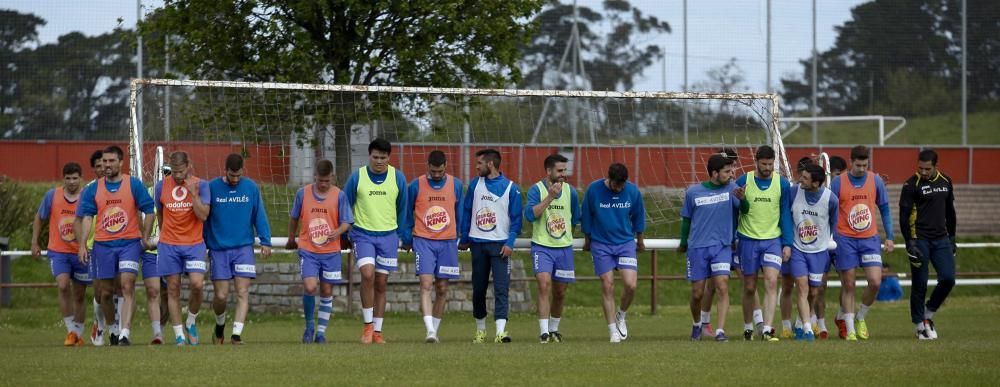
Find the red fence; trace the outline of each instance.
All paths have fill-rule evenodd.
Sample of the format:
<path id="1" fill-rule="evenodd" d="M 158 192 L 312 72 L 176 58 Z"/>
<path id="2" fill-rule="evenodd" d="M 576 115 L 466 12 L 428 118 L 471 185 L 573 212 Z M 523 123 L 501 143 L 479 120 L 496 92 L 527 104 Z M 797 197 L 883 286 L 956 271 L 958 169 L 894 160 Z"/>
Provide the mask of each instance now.
<path id="1" fill-rule="evenodd" d="M 629 167 L 631 180 L 642 186 L 680 187 L 688 182 L 705 178 L 702 162 L 706 155 L 716 151 L 716 147 L 696 146 L 692 147 L 615 145 L 611 146 L 579 146 L 574 153 L 576 170 L 570 182 L 580 187 L 603 176 L 610 162 L 620 162 Z M 0 174 L 22 181 L 56 181 L 60 179 L 61 166 L 66 162 L 75 161 L 86 167 L 90 153 L 109 144 L 83 141 L 0 141 Z M 975 147 L 935 147 L 940 156 L 939 168 L 959 184 L 1000 184 L 1000 174 L 991 173 L 994 165 L 1000 164 L 1000 147 L 979 146 Z M 540 179 L 545 174 L 542 165 L 545 157 L 560 150 L 555 146 L 504 145 L 494 147 L 502 153 L 504 173 L 522 184 Z M 246 174 L 258 181 L 283 184 L 287 182 L 289 164 L 287 144 L 251 146 L 247 148 Z M 442 149 L 449 158 L 449 173 L 462 177 L 461 164 L 462 147 L 457 145 L 394 144 L 393 162 L 411 177 L 425 170 L 426 154 L 435 149 Z M 226 154 L 242 151 L 242 144 L 175 142 L 165 145 L 165 151 L 186 150 L 195 162 L 196 174 L 203 177 L 221 175 Z M 874 147 L 872 157 L 872 168 L 887 177 L 891 183 L 901 183 L 915 171 L 917 154 L 921 147 Z M 848 159 L 850 147 L 827 147 L 791 146 L 786 149 L 791 163 L 803 156 L 822 151 Z M 149 162 L 158 143 L 147 143 L 144 147 L 144 157 Z M 745 148 L 740 150 L 743 163 L 749 163 L 753 156 Z M 484 146 L 476 144 L 468 149 L 474 170 L 474 153 Z"/>

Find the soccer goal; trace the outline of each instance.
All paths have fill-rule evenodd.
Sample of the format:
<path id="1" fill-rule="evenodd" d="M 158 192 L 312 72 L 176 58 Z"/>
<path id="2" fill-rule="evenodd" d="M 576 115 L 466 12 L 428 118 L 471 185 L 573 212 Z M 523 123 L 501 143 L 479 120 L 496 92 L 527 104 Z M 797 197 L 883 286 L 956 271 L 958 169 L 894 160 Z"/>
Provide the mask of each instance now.
<path id="1" fill-rule="evenodd" d="M 778 131 L 779 99 L 774 94 L 729 93 L 611 92 L 359 86 L 150 79 L 137 79 L 131 84 L 131 165 L 147 181 L 154 176 L 152 150 L 161 145 L 167 154 L 180 149 L 189 152 L 197 177 L 210 178 L 222 175 L 223 161 L 228 153 L 241 153 L 246 159 L 246 176 L 261 184 L 274 234 L 281 235 L 297 188 L 312 180 L 312 165 L 323 157 L 335 162 L 339 182 L 366 163 L 368 142 L 379 136 L 393 142 L 391 163 L 412 179 L 426 172 L 426 156 L 431 150 L 440 149 L 448 156 L 448 172 L 464 181 L 476 175 L 474 152 L 486 148 L 497 148 L 502 154 L 502 172 L 525 188 L 544 177 L 543 158 L 557 152 L 571 159 L 569 183 L 582 191 L 592 182 L 605 176 L 610 163 L 623 163 L 629 170 L 629 179 L 644 191 L 650 238 L 676 238 L 679 233 L 679 211 L 684 187 L 706 179 L 705 160 L 725 147 L 737 151 L 739 169 L 752 170 L 754 148 L 769 143 L 778 151 L 781 172 L 787 175 L 788 163 Z"/>

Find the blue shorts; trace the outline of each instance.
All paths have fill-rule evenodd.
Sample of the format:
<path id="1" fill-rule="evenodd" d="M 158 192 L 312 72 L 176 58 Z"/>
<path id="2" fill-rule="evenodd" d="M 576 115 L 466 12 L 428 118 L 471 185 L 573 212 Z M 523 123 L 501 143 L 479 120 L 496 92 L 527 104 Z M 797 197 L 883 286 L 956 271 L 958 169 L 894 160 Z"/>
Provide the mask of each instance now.
<path id="1" fill-rule="evenodd" d="M 834 237 L 837 244 L 836 255 L 836 269 L 841 272 L 854 269 L 858 267 L 882 267 L 881 248 L 881 241 L 879 236 L 875 236 L 861 239 L 846 237 L 838 235 Z"/>
<path id="2" fill-rule="evenodd" d="M 732 262 L 733 262 L 733 256 L 731 247 L 727 245 L 718 245 L 716 246 L 693 248 L 689 249 L 687 253 L 687 279 L 692 282 L 704 280 L 710 277 L 721 276 L 729 276 Z"/>
<path id="3" fill-rule="evenodd" d="M 575 283 L 575 267 L 573 247 L 555 248 L 550 248 L 532 243 L 530 253 L 533 260 L 534 273 L 536 276 L 540 273 L 551 273 L 553 281 L 565 283 Z"/>
<path id="4" fill-rule="evenodd" d="M 312 277 L 318 277 L 322 283 L 338 284 L 343 282 L 341 263 L 341 253 L 335 253 L 319 254 L 310 252 L 300 248 L 298 251 L 300 258 L 301 278 L 304 279 Z"/>
<path id="5" fill-rule="evenodd" d="M 412 247 L 416 257 L 416 275 L 433 275 L 439 279 L 456 279 L 460 277 L 460 267 L 458 261 L 457 241 L 455 239 L 445 240 L 434 240 L 418 237 L 414 237 Z"/>
<path id="6" fill-rule="evenodd" d="M 143 250 L 142 244 L 140 239 L 135 239 L 120 247 L 110 247 L 101 242 L 95 242 L 92 254 L 93 271 L 94 277 L 99 280 L 113 279 L 120 272 L 139 274 L 140 263 L 139 264 Z"/>
<path id="7" fill-rule="evenodd" d="M 209 255 L 211 259 L 211 267 L 212 271 L 211 278 L 213 281 L 218 280 L 231 280 L 236 276 L 246 278 L 256 278 L 256 272 L 255 259 L 253 245 L 247 245 L 245 246 L 222 250 L 209 250 Z"/>
<path id="8" fill-rule="evenodd" d="M 205 273 L 207 270 L 207 264 L 205 258 L 205 252 L 206 250 L 204 242 L 193 245 L 185 246 L 178 246 L 160 242 L 158 245 L 158 253 L 157 268 L 161 276 L 166 276 L 177 275 L 183 273 Z"/>
<path id="9" fill-rule="evenodd" d="M 395 232 L 382 236 L 373 236 L 351 229 L 350 236 L 354 246 L 354 253 L 357 260 L 356 264 L 358 268 L 371 264 L 375 265 L 376 272 L 386 274 L 397 271 L 398 269 L 398 253 L 399 241 L 398 236 Z"/>
<path id="10" fill-rule="evenodd" d="M 782 246 L 779 238 L 764 240 L 759 240 L 751 239 L 739 236 L 737 251 L 740 258 L 741 269 L 744 276 L 753 275 L 763 267 L 770 267 L 781 271 L 782 263 Z"/>
<path id="11" fill-rule="evenodd" d="M 156 253 L 154 253 L 147 251 L 143 251 L 141 257 L 142 275 L 143 279 L 160 277 L 157 264 L 158 257 Z"/>
<path id="12" fill-rule="evenodd" d="M 633 240 L 615 246 L 594 241 L 591 242 L 591 253 L 593 260 L 595 274 L 599 276 L 612 270 L 629 270 L 638 271 L 637 262 L 636 242 Z"/>
<path id="13" fill-rule="evenodd" d="M 89 267 L 80 262 L 78 254 L 63 253 L 49 250 L 48 257 L 53 277 L 57 277 L 62 274 L 69 274 L 73 281 L 84 284 L 88 284 L 92 283 L 90 269 Z"/>
<path id="14" fill-rule="evenodd" d="M 828 269 L 830 264 L 830 259 L 829 252 L 825 250 L 818 253 L 806 253 L 793 248 L 789 265 L 791 269 L 791 275 L 797 278 L 799 277 L 808 276 L 809 287 L 821 287 L 823 276 Z"/>

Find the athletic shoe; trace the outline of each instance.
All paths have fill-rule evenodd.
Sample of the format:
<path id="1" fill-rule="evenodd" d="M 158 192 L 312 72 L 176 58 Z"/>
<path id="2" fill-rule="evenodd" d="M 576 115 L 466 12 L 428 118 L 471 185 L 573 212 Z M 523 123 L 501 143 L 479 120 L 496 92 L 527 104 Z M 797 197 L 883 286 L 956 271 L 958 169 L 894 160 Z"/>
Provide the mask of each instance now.
<path id="1" fill-rule="evenodd" d="M 225 325 L 215 325 L 213 342 L 216 344 L 223 344 L 224 342 L 224 337 Z"/>
<path id="2" fill-rule="evenodd" d="M 762 334 L 762 341 L 767 342 L 777 342 L 781 340 L 777 337 L 776 337 L 774 329 L 772 328 L 771 330 Z"/>
<path id="3" fill-rule="evenodd" d="M 692 326 L 692 329 L 690 339 L 693 341 L 699 341 L 701 337 L 702 333 L 702 328 L 699 326 Z"/>
<path id="4" fill-rule="evenodd" d="M 625 316 L 620 313 L 616 313 L 616 326 L 620 336 L 621 340 L 626 340 L 628 337 L 628 331 L 626 323 Z"/>
<path id="5" fill-rule="evenodd" d="M 805 333 L 803 336 L 805 341 L 810 342 L 816 341 L 815 340 L 815 336 L 814 334 L 811 330 L 806 332 Z"/>
<path id="6" fill-rule="evenodd" d="M 314 330 L 310 328 L 306 328 L 304 331 L 302 339 L 302 343 L 305 344 L 309 344 L 314 342 L 315 340 L 314 338 L 315 334 Z"/>
<path id="7" fill-rule="evenodd" d="M 315 337 L 314 343 L 317 344 L 326 344 L 327 342 L 325 335 L 326 334 L 321 333 L 317 333 Z"/>
<path id="8" fill-rule="evenodd" d="M 377 331 L 373 333 L 372 339 L 372 343 L 379 344 L 385 344 L 382 333 Z"/>
<path id="9" fill-rule="evenodd" d="M 557 331 L 551 331 L 553 332 L 549 332 L 550 337 L 550 341 L 553 342 L 558 343 L 563 341 L 561 334 Z"/>
<path id="10" fill-rule="evenodd" d="M 103 346 L 105 341 L 104 338 L 105 333 L 104 330 L 97 329 L 97 324 L 92 325 L 91 342 L 94 346 Z"/>
<path id="11" fill-rule="evenodd" d="M 930 319 L 925 319 L 924 322 L 926 329 L 928 337 L 932 339 L 936 339 L 939 337 L 938 336 L 934 322 Z"/>
<path id="12" fill-rule="evenodd" d="M 360 339 L 362 344 L 371 344 L 373 340 L 374 332 L 374 328 L 372 323 L 364 323 L 362 334 Z"/>
<path id="13" fill-rule="evenodd" d="M 186 341 L 185 342 L 185 338 L 182 336 L 177 336 L 175 339 L 175 345 L 178 346 L 184 346 Z"/>
<path id="14" fill-rule="evenodd" d="M 188 340 L 188 344 L 193 345 L 198 345 L 199 339 L 197 328 L 195 324 L 187 326 Z"/>
<path id="15" fill-rule="evenodd" d="M 798 327 L 793 329 L 793 333 L 794 333 L 796 339 L 800 339 L 804 337 L 804 330 L 802 327 Z"/>
<path id="16" fill-rule="evenodd" d="M 838 328 L 838 334 L 841 339 L 846 339 L 848 336 L 847 328 L 845 320 L 839 319 L 835 319 L 835 323 Z"/>
<path id="17" fill-rule="evenodd" d="M 497 343 L 510 343 L 512 340 L 509 335 L 508 332 L 504 331 L 496 335 L 495 338 L 494 342 Z"/>
<path id="18" fill-rule="evenodd" d="M 757 336 L 762 338 L 763 336 L 763 324 L 762 322 L 760 323 L 755 323 L 755 324 L 754 328 Z"/>
<path id="19" fill-rule="evenodd" d="M 916 336 L 918 340 L 933 340 L 929 335 L 927 329 L 922 329 L 924 330 L 917 329 L 916 332 Z"/>
<path id="20" fill-rule="evenodd" d="M 720 332 L 715 335 L 715 341 L 720 342 L 727 342 L 728 340 L 728 338 L 724 332 Z"/>
<path id="21" fill-rule="evenodd" d="M 813 324 L 811 328 L 812 328 L 812 332 L 814 333 L 814 336 L 819 335 L 820 331 L 818 324 Z"/>
<path id="22" fill-rule="evenodd" d="M 84 345 L 85 344 L 83 338 L 78 335 L 77 334 L 75 344 L 73 345 L 79 347 Z"/>
<path id="23" fill-rule="evenodd" d="M 620 343 L 622 340 L 620 333 L 617 329 L 610 333 L 610 342 L 613 343 Z"/>
<path id="24" fill-rule="evenodd" d="M 481 344 L 486 342 L 486 340 L 487 336 L 485 331 L 483 330 L 477 330 L 474 336 L 473 343 L 477 344 Z"/>
<path id="25" fill-rule="evenodd" d="M 119 343 L 119 336 L 113 333 L 110 336 L 109 341 L 111 346 L 117 346 Z"/>
<path id="26" fill-rule="evenodd" d="M 231 335 L 231 344 L 236 345 L 243 345 L 243 343 L 240 335 Z"/>
<path id="27" fill-rule="evenodd" d="M 120 346 L 130 346 L 130 342 L 128 338 L 129 337 L 121 337 L 118 344 Z"/>
<path id="28" fill-rule="evenodd" d="M 710 337 L 712 336 L 714 331 L 710 323 L 703 323 L 702 326 L 702 335 L 705 336 Z"/>
<path id="29" fill-rule="evenodd" d="M 865 340 L 869 339 L 869 334 L 867 326 L 865 320 L 856 320 L 857 336 L 860 340 Z"/>
<path id="30" fill-rule="evenodd" d="M 785 339 L 789 339 L 793 338 L 794 335 L 792 330 L 783 328 L 781 334 L 780 338 Z"/>
<path id="31" fill-rule="evenodd" d="M 744 329 L 743 336 L 745 341 L 753 341 L 754 334 L 754 330 L 750 329 L 746 329 L 745 331 Z"/>
<path id="32" fill-rule="evenodd" d="M 827 340 L 829 335 L 828 331 L 826 330 L 821 330 L 818 335 L 818 338 L 821 340 Z"/>
<path id="33" fill-rule="evenodd" d="M 77 340 L 79 339 L 76 333 L 71 331 L 72 332 L 68 332 L 64 341 L 64 346 L 70 347 L 76 345 Z"/>
<path id="34" fill-rule="evenodd" d="M 161 345 L 163 342 L 163 340 L 161 336 L 158 335 L 154 337 L 151 342 L 150 345 Z"/>
<path id="35" fill-rule="evenodd" d="M 549 333 L 542 333 L 539 337 L 540 343 L 543 344 L 547 343 L 550 341 L 550 337 Z"/>
<path id="36" fill-rule="evenodd" d="M 438 343 L 439 341 L 438 337 L 437 337 L 435 332 L 428 332 L 426 337 L 425 339 L 425 343 Z"/>
<path id="37" fill-rule="evenodd" d="M 846 340 L 849 341 L 859 341 L 855 332 L 849 332 L 846 337 Z"/>

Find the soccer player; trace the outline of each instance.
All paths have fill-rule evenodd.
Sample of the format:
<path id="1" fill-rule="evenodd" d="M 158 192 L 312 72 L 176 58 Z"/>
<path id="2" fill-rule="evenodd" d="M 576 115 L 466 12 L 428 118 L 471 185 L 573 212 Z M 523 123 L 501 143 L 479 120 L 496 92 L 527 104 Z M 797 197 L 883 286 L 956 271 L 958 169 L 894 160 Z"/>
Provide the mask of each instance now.
<path id="1" fill-rule="evenodd" d="M 792 219 L 795 225 L 794 244 L 790 264 L 790 268 L 797 290 L 797 302 L 803 327 L 795 330 L 795 340 L 815 341 L 815 334 L 812 328 L 810 309 L 811 300 L 818 296 L 823 276 L 829 270 L 829 244 L 832 239 L 832 233 L 837 223 L 838 198 L 823 186 L 826 174 L 821 166 L 814 164 L 806 164 L 799 176 L 799 185 L 791 188 L 792 206 Z M 790 294 L 792 288 L 787 288 Z"/>
<path id="2" fill-rule="evenodd" d="M 824 270 L 822 281 L 817 293 L 814 298 L 812 307 L 813 313 L 812 317 L 814 330 L 818 327 L 819 332 L 818 336 L 820 340 L 826 340 L 828 337 L 828 330 L 825 324 L 825 310 L 826 308 L 825 297 L 828 281 L 829 267 Z M 831 180 L 841 175 L 841 173 L 847 169 L 847 164 L 846 160 L 839 156 L 832 156 L 830 159 L 830 172 Z M 835 267 L 836 255 L 836 250 L 829 251 L 830 261 L 830 266 Z M 847 337 L 846 324 L 840 333 L 842 339 Z M 838 311 L 840 307 L 838 302 Z"/>
<path id="3" fill-rule="evenodd" d="M 351 207 L 346 194 L 334 185 L 335 173 L 333 163 L 328 160 L 320 160 L 315 164 L 313 184 L 308 184 L 297 191 L 289 220 L 289 237 L 285 248 L 298 249 L 304 293 L 304 313 L 306 324 L 302 343 L 326 344 L 326 332 L 333 310 L 333 284 L 342 283 L 341 262 L 341 238 L 350 228 L 354 221 Z M 320 301 L 318 320 L 319 324 L 315 328 L 315 338 L 313 317 L 317 285 L 319 285 Z M 299 223 L 303 226 L 299 232 Z"/>
<path id="4" fill-rule="evenodd" d="M 459 279 L 460 269 L 458 261 L 457 240 L 461 198 L 463 185 L 461 181 L 446 173 L 447 160 L 443 151 L 435 150 L 428 154 L 428 169 L 426 174 L 415 179 L 409 184 L 407 197 L 413 199 L 407 207 L 406 224 L 403 228 L 402 245 L 404 250 L 414 250 L 416 257 L 416 273 L 420 282 L 423 319 L 427 333 L 425 339 L 426 343 L 437 343 L 440 323 L 446 303 L 449 279 Z M 432 294 L 436 290 L 436 297 L 432 304 Z"/>
<path id="5" fill-rule="evenodd" d="M 254 253 L 254 237 L 259 238 L 262 260 L 271 255 L 271 234 L 263 199 L 257 184 L 251 179 L 244 176 L 244 158 L 236 153 L 226 156 L 223 176 L 214 179 L 209 183 L 211 210 L 205 222 L 204 237 L 212 263 L 212 279 L 215 289 L 213 307 L 216 321 L 214 335 L 214 343 L 223 343 L 226 318 L 225 314 L 231 280 L 235 282 L 237 304 L 232 328 L 231 341 L 234 345 L 242 344 L 242 334 L 249 305 L 249 288 L 251 280 L 256 277 L 256 259 Z"/>
<path id="6" fill-rule="evenodd" d="M 472 258 L 473 306 L 473 316 L 476 321 L 476 331 L 473 343 L 486 343 L 486 292 L 492 272 L 495 304 L 494 313 L 496 328 L 495 343 L 509 343 L 511 339 L 506 329 L 509 308 L 508 299 L 510 280 L 510 258 L 513 253 L 514 242 L 521 229 L 522 207 L 520 191 L 517 185 L 500 172 L 501 153 L 494 149 L 484 149 L 476 152 L 476 166 L 479 176 L 471 181 L 464 197 L 460 227 L 460 250 L 471 249 Z"/>
<path id="7" fill-rule="evenodd" d="M 791 319 L 793 302 L 792 298 L 794 293 L 793 288 L 796 284 L 791 268 L 791 261 L 783 262 L 781 270 L 782 280 L 779 304 L 782 321 L 782 330 L 781 337 L 787 339 L 794 338 L 801 338 L 803 334 L 802 329 L 802 320 L 798 318 L 795 320 L 794 334 Z M 796 174 L 795 178 L 796 182 L 800 181 L 805 171 L 806 166 L 815 164 L 815 160 L 811 156 L 806 156 L 799 159 L 796 165 Z M 799 184 L 797 183 L 791 187 L 793 188 Z"/>
<path id="8" fill-rule="evenodd" d="M 869 339 L 869 333 L 865 319 L 870 307 L 874 304 L 881 281 L 881 267 L 880 240 L 875 221 L 874 207 L 878 207 L 886 235 L 885 250 L 890 253 L 894 250 L 890 209 L 884 182 L 877 174 L 868 171 L 870 151 L 867 147 L 860 145 L 852 148 L 850 171 L 831 181 L 831 190 L 839 199 L 838 225 L 834 238 L 837 244 L 836 266 L 842 280 L 841 299 L 843 314 L 836 319 L 843 321 L 847 331 L 847 340 L 852 341 Z M 862 298 L 862 303 L 855 318 L 854 310 L 855 298 L 855 268 L 863 267 L 868 282 Z"/>
<path id="9" fill-rule="evenodd" d="M 591 251 L 595 272 L 602 280 L 602 305 L 609 332 L 610 342 L 616 343 L 628 339 L 628 332 L 626 322 L 626 313 L 633 299 L 637 281 L 637 253 L 645 250 L 643 234 L 645 229 L 645 214 L 642 196 L 636 185 L 628 181 L 628 169 L 622 163 L 614 163 L 609 166 L 607 178 L 593 181 L 586 190 L 582 206 L 582 231 L 585 236 L 583 251 Z M 614 271 L 620 271 L 624 287 L 618 309 L 615 313 L 614 290 Z"/>
<path id="10" fill-rule="evenodd" d="M 700 184 L 691 185 L 687 188 L 681 213 L 682 219 L 681 236 L 678 252 L 687 254 L 687 278 L 691 283 L 691 294 L 690 307 L 694 324 L 691 333 L 691 340 L 700 340 L 703 333 L 703 325 L 701 316 L 706 280 L 710 278 L 718 295 L 718 325 L 714 335 L 716 341 L 724 342 L 729 340 L 724 329 L 729 306 L 728 282 L 732 260 L 732 245 L 734 241 L 735 216 L 741 201 L 729 193 L 736 187 L 733 181 L 733 168 L 734 161 L 720 154 L 710 156 L 707 162 L 707 169 L 710 179 Z"/>
<path id="11" fill-rule="evenodd" d="M 91 282 L 89 268 L 80 261 L 76 254 L 80 250 L 74 231 L 75 216 L 80 197 L 82 169 L 78 163 L 68 162 L 62 169 L 63 185 L 48 191 L 45 195 L 33 221 L 32 229 L 31 250 L 33 256 L 40 257 L 41 249 L 39 242 L 43 222 L 48 222 L 48 236 L 47 255 L 49 259 L 51 271 L 57 282 L 59 305 L 67 331 L 67 335 L 64 341 L 64 346 L 81 346 L 85 343 L 82 338 L 86 310 L 84 303 L 86 288 Z"/>
<path id="12" fill-rule="evenodd" d="M 580 223 L 580 203 L 576 189 L 565 182 L 568 158 L 558 154 L 547 156 L 543 163 L 547 176 L 528 190 L 524 215 L 528 222 L 532 223 L 531 253 L 535 276 L 538 282 L 538 297 L 537 308 L 540 332 L 539 339 L 541 343 L 562 342 L 562 336 L 558 329 L 562 314 L 565 296 L 569 284 L 575 282 L 575 271 L 572 228 Z"/>
<path id="13" fill-rule="evenodd" d="M 186 152 L 178 151 L 170 154 L 169 159 L 172 174 L 154 185 L 154 198 L 157 210 L 157 220 L 161 226 L 159 243 L 157 247 L 158 253 L 157 269 L 167 279 L 168 291 L 168 307 L 176 345 L 185 345 L 185 328 L 187 332 L 187 344 L 198 345 L 199 339 L 196 323 L 196 319 L 201 307 L 204 276 L 207 266 L 205 259 L 206 248 L 203 236 L 204 222 L 210 213 L 211 195 L 208 183 L 191 174 L 190 160 Z M 190 291 L 187 320 L 185 326 L 181 325 L 180 289 L 182 273 L 186 273 L 190 281 Z"/>
<path id="14" fill-rule="evenodd" d="M 153 222 L 154 204 L 145 187 L 138 178 L 121 173 L 121 167 L 124 153 L 120 147 L 112 145 L 103 150 L 102 160 L 105 170 L 103 177 L 84 189 L 76 214 L 81 233 L 77 237 L 80 246 L 78 256 L 83 263 L 90 263 L 91 258 L 85 242 L 92 232 L 93 220 L 96 215 L 98 220 L 95 232 L 93 254 L 94 276 L 97 281 L 97 292 L 106 322 L 114 320 L 115 308 L 112 303 L 113 279 L 119 276 L 124 302 L 121 308 L 120 333 L 117 340 L 110 340 L 112 345 L 130 345 L 129 337 L 131 324 L 135 281 L 143 249 L 151 246 L 149 237 Z M 140 228 L 140 211 L 146 215 Z"/>
<path id="15" fill-rule="evenodd" d="M 915 326 L 917 339 L 936 339 L 938 335 L 933 320 L 933 316 L 943 304 L 955 283 L 955 256 L 957 249 L 955 240 L 957 219 L 954 204 L 954 191 L 950 178 L 939 171 L 937 167 L 938 155 L 934 150 L 927 149 L 919 152 L 917 172 L 904 183 L 899 203 L 901 228 L 911 265 L 913 285 L 910 301 L 911 319 Z M 938 283 L 925 305 L 927 287 L 929 262 L 933 264 L 937 274 Z"/>
<path id="16" fill-rule="evenodd" d="M 103 333 L 106 328 L 106 323 L 98 299 L 98 293 L 95 285 L 95 291 L 92 299 L 93 311 L 93 322 L 90 334 L 91 343 L 96 346 L 103 346 Z M 104 175 L 104 169 L 102 160 L 103 156 L 103 149 L 98 149 L 93 152 L 90 157 L 90 165 L 95 177 L 84 188 L 94 183 Z M 116 320 L 117 318 L 117 307 L 120 290 L 120 284 L 114 284 L 115 292 L 113 299 L 114 305 L 116 305 Z M 92 233 L 86 243 L 87 250 L 92 252 L 94 241 Z M 77 223 L 74 221 L 74 235 L 82 235 L 82 231 Z M 88 270 L 92 280 L 95 276 L 92 265 L 88 265 Z M 92 225 L 92 229 L 96 229 L 96 217 Z"/>
<path id="17" fill-rule="evenodd" d="M 752 309 L 755 302 L 758 272 L 761 268 L 764 274 L 765 290 L 763 321 L 760 337 L 765 341 L 778 341 L 772 326 L 777 298 L 777 284 L 782 264 L 790 258 L 792 241 L 789 188 L 790 184 L 787 179 L 774 172 L 776 156 L 774 149 L 766 144 L 757 148 L 755 155 L 755 170 L 738 178 L 736 182 L 738 188 L 732 192 L 741 200 L 738 230 L 738 255 L 740 259 L 744 285 L 743 301 L 744 327 L 744 340 L 752 340 L 754 326 L 751 322 L 751 317 L 756 318 Z"/>
<path id="18" fill-rule="evenodd" d="M 389 273 L 398 270 L 397 262 L 400 231 L 404 226 L 407 203 L 406 180 L 403 172 L 390 165 L 389 160 L 392 148 L 390 142 L 381 138 L 376 138 L 368 146 L 368 163 L 350 176 L 344 189 L 352 206 L 355 222 L 349 233 L 357 260 L 356 264 L 361 274 L 361 300 L 364 325 L 360 342 L 367 344 L 373 343 L 384 344 L 382 332 L 385 310 L 387 284 Z"/>
<path id="19" fill-rule="evenodd" d="M 705 290 L 703 298 L 702 296 L 701 316 L 702 335 L 710 337 L 715 336 L 715 331 L 712 327 L 711 322 L 711 313 L 712 302 L 715 295 L 714 281 L 705 281 Z M 739 171 L 736 164 L 739 160 L 738 154 L 734 148 L 727 147 L 719 149 L 718 153 L 733 161 L 733 172 L 734 180 Z M 735 271 L 737 276 L 742 276 L 738 256 L 734 254 L 736 250 L 735 239 L 735 227 L 734 230 L 734 242 L 730 249 L 733 251 L 733 262 L 730 267 L 732 271 Z M 757 311 L 760 310 L 759 302 L 755 294 L 753 310 Z M 738 217 L 738 210 L 736 214 Z"/>

